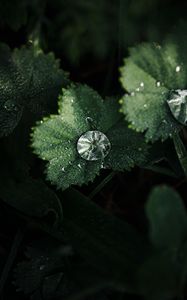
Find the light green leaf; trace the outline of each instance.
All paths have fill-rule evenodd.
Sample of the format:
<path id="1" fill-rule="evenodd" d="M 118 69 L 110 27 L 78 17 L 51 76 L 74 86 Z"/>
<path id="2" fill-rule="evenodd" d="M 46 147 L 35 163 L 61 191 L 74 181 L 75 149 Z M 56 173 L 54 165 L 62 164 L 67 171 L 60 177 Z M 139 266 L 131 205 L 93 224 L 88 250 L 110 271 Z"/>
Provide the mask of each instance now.
<path id="1" fill-rule="evenodd" d="M 31 111 L 40 116 L 55 107 L 54 102 L 58 95 L 61 87 L 67 85 L 67 76 L 63 71 L 59 69 L 59 62 L 55 60 L 55 59 L 52 53 L 46 55 L 40 50 L 33 47 L 23 47 L 19 49 L 15 49 L 11 54 L 11 52 L 7 45 L 1 44 L 0 47 L 0 92 L 1 96 L 0 103 L 0 136 L 7 135 L 16 127 L 20 120 L 24 109 Z"/>
<path id="2" fill-rule="evenodd" d="M 125 60 L 125 64 L 121 69 L 121 78 L 120 78 L 122 85 L 128 93 L 123 98 L 122 108 L 127 120 L 131 123 L 132 127 L 138 131 L 144 132 L 147 140 L 155 141 L 159 139 L 164 140 L 173 135 L 181 129 L 180 120 L 175 117 L 170 110 L 167 101 L 173 99 L 173 95 L 179 90 L 184 90 L 187 86 L 187 61 L 184 54 L 186 45 L 183 48 L 183 41 L 185 41 L 185 27 L 182 31 L 184 34 L 175 33 L 168 38 L 166 40 L 162 45 L 147 43 L 142 44 L 134 48 L 130 49 L 130 57 Z"/>
<path id="3" fill-rule="evenodd" d="M 32 138 L 32 145 L 35 153 L 45 160 L 49 161 L 46 172 L 49 180 L 59 188 L 65 189 L 72 184 L 80 185 L 93 181 L 95 177 L 103 167 L 111 168 L 115 170 L 128 170 L 135 165 L 141 165 L 146 159 L 149 147 L 145 142 L 142 135 L 134 132 L 126 126 L 128 125 L 120 120 L 119 108 L 116 100 L 112 99 L 103 100 L 96 92 L 86 85 L 72 85 L 67 89 L 63 89 L 63 94 L 59 98 L 59 114 L 45 118 L 33 129 Z M 108 138 L 112 148 L 106 156 L 102 156 L 94 160 L 89 159 L 87 160 L 81 157 L 77 150 L 77 143 L 80 137 L 87 132 L 95 130 L 105 134 Z M 102 141 L 102 146 L 105 144 Z"/>

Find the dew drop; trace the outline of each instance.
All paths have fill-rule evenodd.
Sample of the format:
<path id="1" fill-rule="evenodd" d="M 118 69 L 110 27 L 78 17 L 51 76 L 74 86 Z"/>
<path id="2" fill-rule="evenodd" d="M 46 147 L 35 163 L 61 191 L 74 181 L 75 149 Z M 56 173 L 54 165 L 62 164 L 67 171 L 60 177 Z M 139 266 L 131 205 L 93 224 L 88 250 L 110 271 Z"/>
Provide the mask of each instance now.
<path id="1" fill-rule="evenodd" d="M 90 117 L 86 117 L 87 124 L 88 123 L 92 123 L 93 121 L 94 120 Z"/>
<path id="2" fill-rule="evenodd" d="M 61 170 L 64 172 L 65 170 L 65 168 L 63 166 Z"/>
<path id="3" fill-rule="evenodd" d="M 157 81 L 156 84 L 157 87 L 160 87 L 161 86 L 161 82 L 159 81 Z"/>
<path id="4" fill-rule="evenodd" d="M 147 104 L 144 104 L 143 107 L 146 108 L 147 108 Z"/>
<path id="5" fill-rule="evenodd" d="M 39 268 L 40 271 L 44 270 L 45 266 L 46 265 L 41 265 Z"/>
<path id="6" fill-rule="evenodd" d="M 187 124 L 187 90 L 177 90 L 172 94 L 171 99 L 167 100 L 170 110 L 175 119 L 182 124 L 185 125 Z"/>
<path id="7" fill-rule="evenodd" d="M 4 105 L 4 108 L 8 111 L 14 111 L 14 112 L 18 111 L 18 107 L 13 101 L 9 100 L 7 100 Z"/>
<path id="8" fill-rule="evenodd" d="M 144 87 L 144 83 L 142 81 L 140 84 L 141 87 Z"/>
<path id="9" fill-rule="evenodd" d="M 177 73 L 180 72 L 181 68 L 179 65 L 175 67 L 177 68 L 175 69 Z"/>
<path id="10" fill-rule="evenodd" d="M 77 145 L 77 150 L 80 156 L 84 159 L 90 161 L 94 161 L 99 160 L 105 158 L 108 154 L 111 148 L 111 146 L 110 142 L 105 134 L 99 131 L 95 130 L 96 131 L 88 131 L 81 136 L 78 140 Z"/>

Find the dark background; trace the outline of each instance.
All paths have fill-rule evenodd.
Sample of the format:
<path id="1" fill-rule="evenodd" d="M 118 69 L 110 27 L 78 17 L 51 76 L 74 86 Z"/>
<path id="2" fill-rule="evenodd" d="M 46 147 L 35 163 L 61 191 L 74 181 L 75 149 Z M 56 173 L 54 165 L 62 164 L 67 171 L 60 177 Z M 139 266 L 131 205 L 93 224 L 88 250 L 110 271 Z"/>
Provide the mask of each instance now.
<path id="1" fill-rule="evenodd" d="M 128 55 L 128 48 L 144 41 L 160 42 L 180 21 L 186 19 L 187 1 L 167 0 L 77 0 L 30 1 L 22 0 L 18 1 L 0 0 L 0 42 L 8 44 L 11 50 L 24 44 L 28 45 L 31 40 L 38 39 L 40 45 L 46 53 L 50 51 L 54 52 L 55 56 L 60 59 L 62 69 L 69 72 L 71 81 L 86 83 L 98 91 L 102 96 L 119 95 L 123 94 L 119 81 L 119 68 L 123 62 L 123 58 Z M 130 173 L 119 173 L 111 180 L 93 200 L 103 208 L 134 225 L 141 231 L 147 230 L 144 212 L 144 204 L 147 196 L 153 186 L 162 183 L 167 183 L 179 191 L 183 197 L 186 192 L 185 188 L 186 182 L 184 178 L 173 178 L 146 170 L 136 168 Z M 2 138 L 0 148 L 1 174 L 2 178 L 8 168 L 13 175 L 19 164 L 20 169 L 25 169 L 25 159 L 30 167 L 30 175 L 34 178 L 46 178 L 43 174 L 44 164 L 32 154 L 29 146 L 28 127 L 25 131 L 25 135 L 21 134 L 22 123 L 15 130 L 11 136 Z M 2 271 L 10 252 L 13 240 L 19 229 L 24 227 L 26 222 L 9 206 L 1 200 L 0 205 L 0 267 Z M 0 299 L 4 300 L 13 299 L 29 299 L 31 297 L 20 292 L 16 292 L 16 287 L 12 283 L 14 279 L 13 271 L 17 263 L 25 259 L 25 250 L 28 245 L 32 245 L 46 237 L 41 231 L 31 226 L 21 244 L 15 260 L 4 284 Z M 109 171 L 103 170 L 100 177 L 95 180 L 93 184 L 78 189 L 87 196 L 101 180 L 106 177 Z M 107 291 L 108 292 L 89 299 L 131 299 L 130 295 L 123 296 Z M 45 221 L 50 225 L 53 221 L 53 214 L 48 214 Z M 172 149 L 172 144 L 168 141 L 168 148 Z M 40 299 L 36 294 L 31 299 Z M 54 244 L 53 239 L 48 242 Z M 31 121 L 28 126 L 33 125 Z"/>

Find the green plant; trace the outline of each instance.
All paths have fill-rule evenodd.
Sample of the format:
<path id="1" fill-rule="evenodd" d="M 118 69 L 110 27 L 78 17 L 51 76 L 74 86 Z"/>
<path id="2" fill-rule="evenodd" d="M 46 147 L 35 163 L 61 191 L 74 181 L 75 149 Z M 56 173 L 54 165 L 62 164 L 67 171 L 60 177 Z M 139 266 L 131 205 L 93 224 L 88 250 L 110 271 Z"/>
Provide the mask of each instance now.
<path id="1" fill-rule="evenodd" d="M 145 0 L 140 3 L 133 0 L 117 1 L 86 1 L 44 0 L 30 2 L 23 0 L 18 2 L 4 1 L 0 2 L 0 31 L 2 38 L 0 45 L 0 135 L 1 139 L 0 172 L 0 242 L 0 294 L 3 299 L 64 300 L 110 300 L 137 299 L 154 300 L 185 299 L 187 276 L 187 224 L 186 201 L 187 152 L 186 148 L 187 102 L 187 90 L 186 23 L 181 21 L 169 35 L 170 15 L 165 21 L 165 14 L 169 5 L 177 23 L 179 15 L 175 1 Z M 120 81 L 115 83 L 116 71 L 120 64 Z M 159 21 L 155 11 L 162 8 Z M 166 27 L 162 31 L 163 21 Z M 157 37 L 159 42 L 152 42 Z M 125 56 L 124 63 L 120 59 Z M 70 74 L 62 70 L 68 69 Z M 130 44 L 129 57 L 127 52 Z"/>

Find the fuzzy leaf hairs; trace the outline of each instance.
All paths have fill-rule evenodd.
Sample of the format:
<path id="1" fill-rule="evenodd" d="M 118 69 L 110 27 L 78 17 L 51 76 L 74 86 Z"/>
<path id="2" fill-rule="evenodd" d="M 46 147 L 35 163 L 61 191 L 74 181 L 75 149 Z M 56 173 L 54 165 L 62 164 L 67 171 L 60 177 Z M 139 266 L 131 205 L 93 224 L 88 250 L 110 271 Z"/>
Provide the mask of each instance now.
<path id="1" fill-rule="evenodd" d="M 122 85 L 128 93 L 121 99 L 122 109 L 128 121 L 135 130 L 145 132 L 146 139 L 153 142 L 159 139 L 164 140 L 170 136 L 172 137 L 187 123 L 187 55 L 186 57 L 187 45 L 186 41 L 187 33 L 187 24 L 181 24 L 174 33 L 169 36 L 161 45 L 153 43 L 144 43 L 134 48 L 130 49 L 130 56 L 125 60 L 125 64 L 121 69 L 121 81 Z"/>
<path id="2" fill-rule="evenodd" d="M 63 89 L 62 93 L 59 97 L 59 110 L 57 115 L 52 115 L 37 123 L 36 127 L 33 128 L 32 137 L 32 146 L 36 154 L 44 160 L 48 161 L 46 172 L 48 181 L 49 180 L 59 188 L 65 189 L 72 185 L 81 185 L 93 180 L 99 172 L 101 168 L 110 168 L 114 170 L 129 170 L 135 165 L 141 165 L 145 161 L 149 146 L 145 142 L 141 134 L 135 132 L 127 127 L 127 125 L 121 118 L 118 105 L 116 100 L 112 99 L 103 100 L 96 91 L 86 85 L 76 84 L 72 84 L 69 88 Z"/>
<path id="3" fill-rule="evenodd" d="M 0 124 L 0 137 L 10 134 L 18 124 L 25 110 L 41 116 L 43 111 L 49 111 L 53 105 L 54 101 L 58 95 L 62 86 L 65 87 L 68 82 L 67 74 L 59 68 L 59 61 L 55 59 L 53 53 L 44 54 L 42 50 L 33 46 L 28 47 L 24 46 L 18 49 L 11 50 L 6 44 L 0 44 Z"/>

